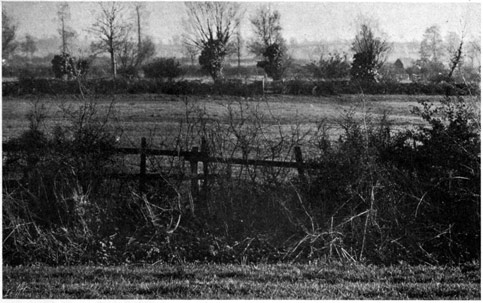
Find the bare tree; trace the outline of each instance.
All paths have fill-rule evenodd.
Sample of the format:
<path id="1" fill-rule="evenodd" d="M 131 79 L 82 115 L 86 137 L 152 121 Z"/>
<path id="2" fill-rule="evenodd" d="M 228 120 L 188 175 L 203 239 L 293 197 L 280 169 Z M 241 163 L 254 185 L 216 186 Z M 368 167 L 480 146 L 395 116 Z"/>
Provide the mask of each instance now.
<path id="1" fill-rule="evenodd" d="M 138 39 L 138 52 L 140 52 L 142 47 L 142 42 L 141 17 L 144 13 L 145 9 L 145 4 L 143 3 L 136 3 L 134 7 L 135 8 L 136 18 L 137 27 Z"/>
<path id="2" fill-rule="evenodd" d="M 113 78 L 116 78 L 117 74 L 117 65 L 116 58 L 124 42 L 126 41 L 131 28 L 130 24 L 125 22 L 124 16 L 125 12 L 125 8 L 121 3 L 115 2 L 101 2 L 99 4 L 101 11 L 97 17 L 95 23 L 91 26 L 91 31 L 96 34 L 99 40 L 98 42 L 93 44 L 93 48 L 102 51 L 110 53 L 112 74 Z"/>
<path id="3" fill-rule="evenodd" d="M 16 33 L 17 27 L 12 21 L 11 17 L 9 16 L 4 8 L 2 8 L 2 56 L 4 59 L 9 57 L 15 50 L 19 44 L 15 40 Z"/>
<path id="4" fill-rule="evenodd" d="M 217 81 L 223 77 L 223 62 L 228 53 L 228 45 L 238 29 L 241 21 L 242 11 L 239 3 L 233 2 L 187 2 L 186 7 L 188 19 L 186 23 L 186 42 L 198 48 L 200 52 L 199 63 L 210 74 L 214 81 Z"/>
<path id="5" fill-rule="evenodd" d="M 136 66 L 139 66 L 152 57 L 155 53 L 155 47 L 153 41 L 147 37 L 143 37 L 143 33 L 142 29 L 146 27 L 145 22 L 146 18 L 149 16 L 149 12 L 146 7 L 145 3 L 136 2 L 134 6 L 137 32 L 137 52 L 136 56 L 137 56 Z"/>
<path id="6" fill-rule="evenodd" d="M 447 50 L 449 54 L 449 60 L 450 60 L 449 64 L 450 70 L 448 74 L 448 80 L 452 80 L 453 74 L 456 68 L 460 68 L 462 66 L 464 57 L 463 56 L 465 31 L 465 27 L 464 25 L 460 36 L 454 32 L 449 32 L 447 39 Z"/>
<path id="7" fill-rule="evenodd" d="M 69 40 L 75 37 L 75 33 L 72 29 L 71 30 L 67 24 L 68 21 L 70 21 L 71 17 L 69 4 L 67 2 L 63 2 L 58 5 L 57 17 L 60 24 L 60 26 L 58 30 L 62 40 L 62 44 L 61 48 L 63 53 L 65 53 L 69 52 Z"/>
<path id="8" fill-rule="evenodd" d="M 237 58 L 238 68 L 238 72 L 240 72 L 241 64 L 242 50 L 244 46 L 244 41 L 240 31 L 239 29 L 236 33 L 235 45 L 235 49 Z"/>

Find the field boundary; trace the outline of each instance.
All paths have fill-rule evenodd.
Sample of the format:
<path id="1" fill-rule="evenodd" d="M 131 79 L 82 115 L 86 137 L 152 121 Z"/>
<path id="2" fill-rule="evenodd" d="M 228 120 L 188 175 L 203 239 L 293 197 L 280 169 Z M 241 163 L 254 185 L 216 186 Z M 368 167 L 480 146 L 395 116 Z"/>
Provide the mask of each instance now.
<path id="1" fill-rule="evenodd" d="M 139 190 L 140 194 L 146 193 L 146 184 L 148 180 L 159 180 L 167 177 L 159 173 L 147 173 L 147 156 L 177 157 L 190 164 L 190 172 L 188 176 L 178 175 L 167 176 L 185 180 L 190 180 L 191 184 L 191 193 L 193 197 L 200 198 L 200 181 L 203 180 L 202 187 L 202 192 L 206 192 L 208 188 L 208 180 L 212 177 L 219 177 L 219 175 L 209 174 L 209 163 L 220 163 L 224 164 L 260 167 L 273 167 L 297 169 L 298 175 L 300 179 L 304 184 L 307 180 L 305 174 L 305 169 L 316 169 L 322 166 L 317 163 L 308 163 L 304 162 L 302 151 L 300 146 L 294 146 L 294 154 L 295 162 L 291 161 L 266 160 L 243 158 L 229 158 L 210 156 L 209 149 L 206 139 L 203 137 L 201 141 L 201 146 L 193 146 L 190 151 L 182 150 L 159 149 L 147 148 L 147 141 L 145 137 L 142 137 L 140 147 L 120 147 L 114 148 L 114 154 L 123 155 L 139 155 L 139 173 L 108 174 L 111 178 L 138 178 L 139 182 Z M 3 153 L 14 152 L 22 152 L 18 147 L 6 144 L 3 144 Z M 17 179 L 10 179 L 3 182 L 19 181 Z M 202 170 L 198 165 L 202 163 Z"/>

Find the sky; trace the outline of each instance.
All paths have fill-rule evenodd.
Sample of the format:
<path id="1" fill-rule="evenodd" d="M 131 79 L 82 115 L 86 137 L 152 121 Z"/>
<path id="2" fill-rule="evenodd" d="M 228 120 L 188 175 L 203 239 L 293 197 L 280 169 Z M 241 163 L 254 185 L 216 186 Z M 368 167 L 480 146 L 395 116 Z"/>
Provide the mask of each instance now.
<path id="1" fill-rule="evenodd" d="M 454 2 L 396 2 L 392 1 L 380 2 L 337 2 L 317 1 L 307 2 L 295 1 L 273 2 L 241 2 L 246 11 L 242 27 L 244 37 L 251 37 L 251 30 L 249 20 L 260 6 L 269 4 L 271 8 L 280 12 L 284 38 L 288 41 L 295 39 L 299 42 L 307 41 L 321 41 L 348 40 L 353 39 L 357 31 L 357 19 L 363 16 L 377 21 L 380 29 L 391 42 L 420 41 L 426 28 L 436 24 L 440 26 L 443 37 L 450 31 L 461 32 L 465 27 L 465 38 L 470 39 L 479 39 L 481 32 L 481 2 L 468 0 Z M 7 12 L 15 21 L 18 27 L 18 38 L 30 34 L 37 38 L 57 35 L 58 23 L 56 19 L 57 6 L 59 2 L 38 1 L 34 2 L 20 1 L 7 1 L 1 3 Z M 158 1 L 154 2 L 145 2 L 148 17 L 145 23 L 145 33 L 153 38 L 157 42 L 168 43 L 172 37 L 180 36 L 183 32 L 183 20 L 186 16 L 183 2 Z M 99 4 L 95 2 L 75 2 L 69 2 L 71 13 L 71 25 L 77 32 L 81 38 L 91 37 L 88 29 L 93 24 L 95 17 L 99 10 Z M 125 2 L 126 5 L 132 5 L 132 2 Z"/>

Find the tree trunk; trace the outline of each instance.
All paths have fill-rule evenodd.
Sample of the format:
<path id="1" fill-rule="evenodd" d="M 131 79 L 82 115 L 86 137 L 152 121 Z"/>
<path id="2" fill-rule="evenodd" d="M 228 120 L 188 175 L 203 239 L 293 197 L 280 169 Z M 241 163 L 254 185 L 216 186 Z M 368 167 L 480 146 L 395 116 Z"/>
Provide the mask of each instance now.
<path id="1" fill-rule="evenodd" d="M 110 53 L 111 59 L 111 67 L 113 78 L 115 79 L 117 75 L 117 71 L 115 55 L 114 50 L 113 49 Z"/>
<path id="2" fill-rule="evenodd" d="M 453 75 L 454 71 L 460 62 L 461 61 L 463 44 L 463 39 L 460 43 L 460 44 L 456 53 L 451 61 L 452 61 L 452 65 L 450 69 L 450 71 L 448 75 L 448 79 L 451 80 Z"/>

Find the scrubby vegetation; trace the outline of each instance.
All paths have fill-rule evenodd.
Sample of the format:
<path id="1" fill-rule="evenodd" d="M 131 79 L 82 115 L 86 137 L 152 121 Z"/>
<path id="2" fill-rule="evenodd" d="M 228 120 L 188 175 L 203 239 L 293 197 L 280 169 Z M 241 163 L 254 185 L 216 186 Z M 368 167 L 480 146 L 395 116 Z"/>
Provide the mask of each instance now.
<path id="1" fill-rule="evenodd" d="M 344 134 L 335 142 L 329 140 L 323 120 L 316 131 L 304 131 L 295 124 L 288 130 L 276 126 L 269 128 L 263 124 L 265 117 L 254 107 L 240 103 L 238 107 L 228 107 L 226 123 L 219 123 L 205 110 L 194 105 L 187 106 L 185 119 L 180 122 L 178 135 L 162 143 L 169 149 L 188 150 L 205 138 L 211 154 L 221 157 L 232 156 L 262 159 L 291 159 L 295 145 L 304 146 L 306 161 L 318 164 L 322 168 L 308 170 L 304 180 L 287 169 L 242 167 L 210 163 L 210 172 L 217 175 L 200 197 L 192 196 L 187 183 L 169 176 L 185 176 L 189 169 L 184 161 L 151 158 L 151 164 L 165 179 L 151 182 L 143 195 L 139 192 L 137 180 L 121 179 L 113 175 L 132 171 L 132 161 L 115 155 L 116 135 L 123 129 L 115 129 L 110 121 L 115 118 L 115 110 L 99 113 L 94 100 L 86 101 L 80 108 L 63 108 L 69 123 L 46 129 L 42 127 L 46 116 L 38 104 L 29 115 L 30 129 L 20 137 L 4 143 L 4 150 L 13 150 L 4 156 L 3 229 L 4 236 L 3 263 L 12 265 L 44 263 L 51 265 L 151 263 L 162 261 L 264 262 L 320 260 L 359 261 L 389 265 L 402 261 L 413 263 L 460 263 L 479 259 L 480 244 L 480 159 L 479 118 L 470 101 L 449 97 L 434 105 L 423 101 L 418 113 L 428 122 L 424 128 L 404 131 L 395 131 L 386 117 L 376 121 L 369 115 L 357 117 L 350 111 L 338 120 Z M 19 182 L 5 182 L 14 174 L 22 178 Z"/>

